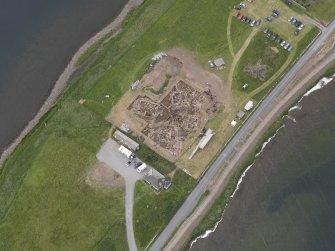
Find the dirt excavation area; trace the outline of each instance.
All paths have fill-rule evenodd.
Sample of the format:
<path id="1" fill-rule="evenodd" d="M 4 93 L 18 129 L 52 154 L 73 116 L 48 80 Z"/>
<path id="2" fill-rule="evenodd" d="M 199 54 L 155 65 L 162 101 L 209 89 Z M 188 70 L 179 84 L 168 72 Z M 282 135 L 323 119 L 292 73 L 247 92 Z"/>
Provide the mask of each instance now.
<path id="1" fill-rule="evenodd" d="M 217 75 L 206 70 L 196 63 L 192 57 L 180 49 L 174 49 L 161 56 L 158 60 L 154 60 L 147 68 L 144 76 L 135 83 L 112 110 L 106 119 L 119 128 L 121 124 L 126 123 L 135 136 L 143 136 L 146 144 L 152 149 L 169 160 L 176 161 L 199 137 L 203 131 L 206 123 L 209 119 L 213 117 L 218 110 L 225 102 L 225 93 L 223 81 Z"/>
<path id="2" fill-rule="evenodd" d="M 87 183 L 91 185 L 92 186 L 102 185 L 115 187 L 124 190 L 125 186 L 125 182 L 122 176 L 107 165 L 102 162 L 98 162 L 90 171 L 87 177 Z"/>

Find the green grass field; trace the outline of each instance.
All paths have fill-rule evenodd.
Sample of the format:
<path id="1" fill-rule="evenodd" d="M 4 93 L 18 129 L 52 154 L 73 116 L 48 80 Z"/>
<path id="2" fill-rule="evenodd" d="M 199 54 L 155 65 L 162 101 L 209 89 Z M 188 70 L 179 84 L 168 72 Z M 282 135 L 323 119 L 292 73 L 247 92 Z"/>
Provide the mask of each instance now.
<path id="1" fill-rule="evenodd" d="M 99 246 L 99 242 L 107 239 L 111 240 L 110 246 L 120 250 L 127 249 L 124 221 L 124 205 L 123 192 L 112 188 L 102 187 L 98 189 L 89 186 L 85 181 L 89 170 L 95 163 L 95 154 L 104 138 L 110 125 L 83 107 L 76 106 L 70 101 L 66 101 L 57 106 L 44 118 L 44 122 L 29 135 L 5 164 L 2 170 L 0 180 L 0 218 L 0 235 L 4 241 L 0 242 L 0 250 L 19 250 L 23 248 L 31 250 L 79 250 L 92 249 Z"/>
<path id="2" fill-rule="evenodd" d="M 235 72 L 234 79 L 234 87 L 239 90 L 243 91 L 242 87 L 245 82 L 249 85 L 245 91 L 250 92 L 254 90 L 259 87 L 275 73 L 278 71 L 278 70 L 286 60 L 289 53 L 280 46 L 273 41 L 267 38 L 263 32 L 258 32 L 251 42 L 250 41 L 249 47 L 243 55 L 239 63 Z M 259 76 L 250 74 L 245 71 L 248 66 L 255 67 L 253 70 L 256 75 L 258 70 L 255 65 L 260 61 L 260 65 L 266 65 L 268 69 L 264 69 L 264 76 Z"/>
<path id="3" fill-rule="evenodd" d="M 143 71 L 149 59 L 158 51 L 166 51 L 174 47 L 182 48 L 194 56 L 198 63 L 208 69 L 207 59 L 222 56 L 228 65 L 233 61 L 227 46 L 227 24 L 231 6 L 239 2 L 232 0 L 225 1 L 167 0 L 161 1 L 147 0 L 138 8 L 132 11 L 124 23 L 122 31 L 99 51 L 96 56 L 81 75 L 72 81 L 61 99 L 25 139 L 5 163 L 0 173 L 0 235 L 3 241 L 0 242 L 0 250 L 17 250 L 23 248 L 33 250 L 127 250 L 124 213 L 124 193 L 116 189 L 105 187 L 93 188 L 86 183 L 87 174 L 95 163 L 95 155 L 106 138 L 111 125 L 103 119 Z M 143 249 L 154 236 L 161 231 L 195 184 L 195 180 L 187 176 L 183 172 L 177 171 L 170 190 L 157 195 L 142 183 L 137 183 L 134 224 L 136 238 L 139 248 Z M 254 60 L 255 52 L 268 53 L 268 49 L 263 51 L 261 46 L 267 46 L 264 34 L 259 34 L 248 48 L 242 59 L 236 78 L 242 81 L 241 71 L 243 65 Z M 237 30 L 240 24 L 232 20 L 232 42 L 234 51 L 241 47 L 249 31 L 246 26 L 246 31 L 240 34 Z M 284 58 L 284 54 L 277 60 L 264 59 L 272 68 L 273 73 Z M 143 147 L 139 155 L 149 161 L 155 162 L 150 151 Z M 169 173 L 175 167 L 167 161 L 161 168 L 163 173 Z M 95 50 L 96 45 L 85 54 L 81 60 L 85 60 Z M 227 69 L 217 74 L 225 80 Z M 81 105 L 77 102 L 83 98 L 87 99 L 85 105 Z M 256 86 L 260 83 L 256 82 L 250 85 Z M 111 98 L 104 98 L 108 94 Z"/>
<path id="4" fill-rule="evenodd" d="M 332 0 L 313 1 L 305 0 L 296 0 L 296 2 L 300 4 L 307 9 L 306 10 L 305 12 L 311 16 L 316 18 L 326 24 L 330 22 L 334 17 L 335 9 L 334 1 Z M 305 11 L 301 7 L 300 10 Z"/>
<path id="5" fill-rule="evenodd" d="M 143 182 L 138 182 L 136 185 L 136 192 L 134 208 L 134 230 L 137 242 L 138 249 L 143 250 L 150 242 L 155 235 L 161 231 L 162 231 L 165 226 L 178 209 L 184 200 L 187 194 L 191 192 L 195 184 L 195 180 L 187 175 L 179 169 L 175 174 L 172 185 L 170 189 L 157 194 Z"/>

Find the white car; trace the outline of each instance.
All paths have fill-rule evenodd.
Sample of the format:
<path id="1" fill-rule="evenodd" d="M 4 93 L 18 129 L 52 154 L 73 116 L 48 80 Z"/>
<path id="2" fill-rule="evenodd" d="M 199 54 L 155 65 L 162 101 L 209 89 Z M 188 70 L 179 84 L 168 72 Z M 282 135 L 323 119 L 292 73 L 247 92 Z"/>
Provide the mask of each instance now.
<path id="1" fill-rule="evenodd" d="M 300 31 L 304 28 L 304 24 L 302 24 L 298 27 L 298 31 L 299 29 Z"/>
<path id="2" fill-rule="evenodd" d="M 291 22 L 292 21 L 294 17 L 292 15 L 288 20 L 288 22 Z"/>
<path id="3" fill-rule="evenodd" d="M 284 47 L 284 49 L 288 49 L 288 48 L 290 45 L 288 42 Z"/>
<path id="4" fill-rule="evenodd" d="M 286 42 L 287 41 L 284 41 L 280 44 L 282 47 L 285 46 Z"/>
<path id="5" fill-rule="evenodd" d="M 240 6 L 244 8 L 246 8 L 246 4 L 244 3 L 240 3 Z"/>

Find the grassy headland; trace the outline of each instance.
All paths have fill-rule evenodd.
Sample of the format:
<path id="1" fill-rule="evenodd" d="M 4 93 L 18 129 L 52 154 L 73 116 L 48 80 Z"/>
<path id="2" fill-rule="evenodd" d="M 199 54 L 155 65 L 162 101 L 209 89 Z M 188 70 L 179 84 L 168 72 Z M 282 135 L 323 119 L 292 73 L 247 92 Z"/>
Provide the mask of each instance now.
<path id="1" fill-rule="evenodd" d="M 190 52 L 203 67 L 209 69 L 206 60 L 222 56 L 226 63 L 226 69 L 216 74 L 226 81 L 229 67 L 233 59 L 228 50 L 227 28 L 228 16 L 231 12 L 231 6 L 239 2 L 233 0 L 213 2 L 189 0 L 182 1 L 170 0 L 159 1 L 147 0 L 139 7 L 132 11 L 123 24 L 122 31 L 102 48 L 80 76 L 72 81 L 61 99 L 29 134 L 5 163 L 0 173 L 0 235 L 4 241 L 0 243 L 0 250 L 15 250 L 24 247 L 28 249 L 64 249 L 81 250 L 90 249 L 127 250 L 127 244 L 125 230 L 123 191 L 108 187 L 96 189 L 86 183 L 87 174 L 96 161 L 95 155 L 106 138 L 111 125 L 103 119 L 142 72 L 151 56 L 158 51 L 166 51 L 174 47 L 178 47 Z M 158 195 L 141 183 L 136 185 L 135 220 L 135 235 L 139 248 L 144 248 L 148 243 L 166 224 L 194 186 L 195 181 L 180 171 L 176 171 L 171 189 Z M 247 32 L 240 35 L 234 30 L 231 41 L 235 51 L 244 43 L 240 42 L 247 37 Z M 144 148 L 140 154 L 147 161 L 152 155 L 148 149 Z M 96 45 L 85 54 L 81 60 L 85 60 L 95 49 Z M 163 168 L 166 173 L 173 169 L 169 163 Z M 221 138 L 214 144 L 219 147 L 223 146 Z M 86 99 L 85 105 L 78 104 L 80 99 Z M 239 25 L 233 20 L 234 29 Z M 230 119 L 224 109 L 223 115 Z"/>

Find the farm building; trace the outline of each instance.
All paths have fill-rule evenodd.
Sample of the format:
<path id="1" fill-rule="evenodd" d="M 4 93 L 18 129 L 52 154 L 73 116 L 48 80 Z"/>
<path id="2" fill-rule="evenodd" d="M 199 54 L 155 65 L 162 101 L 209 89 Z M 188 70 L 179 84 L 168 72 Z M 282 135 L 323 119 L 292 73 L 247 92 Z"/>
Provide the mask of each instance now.
<path id="1" fill-rule="evenodd" d="M 158 191 L 163 187 L 163 185 L 160 179 L 160 178 L 157 177 L 152 175 L 148 175 L 150 176 L 146 176 L 142 179 L 153 188 Z"/>
<path id="2" fill-rule="evenodd" d="M 134 151 L 138 150 L 139 148 L 139 144 L 121 132 L 117 130 L 116 130 L 113 136 L 117 141 L 123 145 L 127 146 L 130 149 Z"/>
<path id="3" fill-rule="evenodd" d="M 144 181 L 154 189 L 157 191 L 160 191 L 163 187 L 166 190 L 170 187 L 172 183 L 170 179 L 163 177 L 165 178 L 159 178 L 153 175 L 148 175 L 143 178 Z"/>

